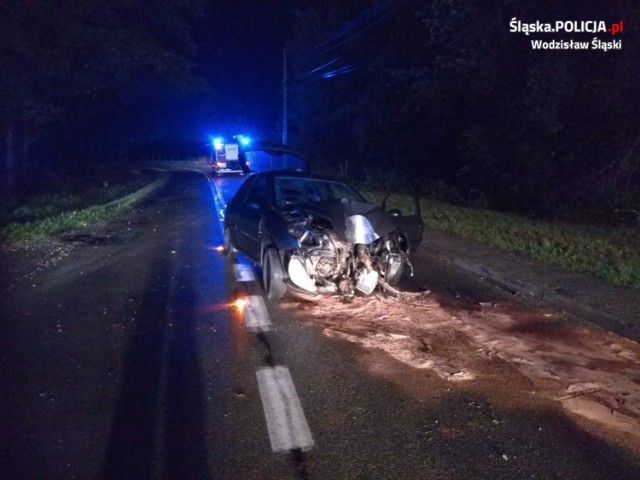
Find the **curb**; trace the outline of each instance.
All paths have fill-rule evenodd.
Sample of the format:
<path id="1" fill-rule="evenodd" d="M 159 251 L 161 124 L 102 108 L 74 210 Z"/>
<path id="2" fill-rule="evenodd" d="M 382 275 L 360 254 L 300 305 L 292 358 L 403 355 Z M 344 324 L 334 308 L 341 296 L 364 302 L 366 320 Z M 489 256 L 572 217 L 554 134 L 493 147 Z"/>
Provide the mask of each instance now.
<path id="1" fill-rule="evenodd" d="M 598 327 L 640 343 L 640 293 L 631 287 L 618 287 L 595 278 L 554 265 L 545 264 L 517 253 L 482 244 L 473 240 L 428 229 L 424 236 L 423 245 L 430 254 L 453 265 L 460 270 L 485 278 L 506 291 L 562 311 Z"/>

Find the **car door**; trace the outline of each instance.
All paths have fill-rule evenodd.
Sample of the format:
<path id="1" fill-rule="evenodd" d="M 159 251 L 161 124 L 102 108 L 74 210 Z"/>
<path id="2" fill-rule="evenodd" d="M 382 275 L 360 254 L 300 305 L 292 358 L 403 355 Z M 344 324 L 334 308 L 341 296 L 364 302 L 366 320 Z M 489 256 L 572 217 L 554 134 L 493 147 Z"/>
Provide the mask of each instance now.
<path id="1" fill-rule="evenodd" d="M 250 188 L 244 201 L 238 205 L 234 217 L 234 222 L 236 226 L 236 232 L 237 248 L 255 261 L 260 262 L 260 256 L 261 243 L 260 232 L 260 224 L 262 220 L 264 212 L 269 208 L 269 184 L 268 179 L 264 176 L 259 176 L 253 183 Z"/>
<path id="2" fill-rule="evenodd" d="M 424 226 L 424 222 L 421 214 L 421 210 L 419 200 L 415 195 L 412 196 L 405 194 L 388 193 L 385 197 L 382 204 L 382 208 L 389 211 L 395 210 L 401 212 L 401 215 L 395 217 L 396 224 L 400 230 L 404 232 L 409 239 L 413 251 L 422 241 Z"/>

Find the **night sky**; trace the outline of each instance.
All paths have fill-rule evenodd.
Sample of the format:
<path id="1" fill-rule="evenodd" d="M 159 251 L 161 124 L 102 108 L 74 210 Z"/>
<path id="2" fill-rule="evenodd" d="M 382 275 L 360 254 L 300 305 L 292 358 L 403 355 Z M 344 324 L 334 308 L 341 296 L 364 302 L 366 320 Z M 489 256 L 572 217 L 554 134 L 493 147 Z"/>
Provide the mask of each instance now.
<path id="1" fill-rule="evenodd" d="M 248 0 L 221 2 L 206 2 L 205 13 L 194 32 L 198 47 L 196 72 L 210 82 L 214 91 L 214 99 L 211 108 L 211 124 L 204 127 L 211 130 L 211 134 L 226 134 L 238 132 L 270 137 L 278 134 L 281 120 L 282 68 L 282 51 L 289 33 L 288 2 L 282 1 L 259 2 Z"/>

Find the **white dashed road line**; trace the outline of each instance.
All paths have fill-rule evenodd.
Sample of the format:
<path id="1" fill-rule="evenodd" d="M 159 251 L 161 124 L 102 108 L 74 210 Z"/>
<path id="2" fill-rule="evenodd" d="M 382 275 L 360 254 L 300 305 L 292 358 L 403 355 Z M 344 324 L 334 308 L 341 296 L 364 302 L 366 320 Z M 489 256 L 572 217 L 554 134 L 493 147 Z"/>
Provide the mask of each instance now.
<path id="1" fill-rule="evenodd" d="M 244 317 L 247 330 L 251 332 L 263 332 L 270 331 L 272 327 L 263 297 L 259 295 L 252 295 L 247 297 L 247 303 L 244 308 Z"/>
<path id="2" fill-rule="evenodd" d="M 298 449 L 305 452 L 310 450 L 315 446 L 298 396 L 288 368 L 281 366 L 259 368 L 256 373 L 262 403 L 270 441 L 273 452 L 286 452 Z M 271 330 L 272 326 L 263 297 L 259 295 L 249 295 L 243 310 L 245 325 L 249 332 L 266 332 Z M 243 283 L 257 281 L 251 265 L 236 263 L 233 266 L 237 283 Z M 214 182 L 210 180 L 212 191 L 220 225 L 223 225 L 225 203 L 219 190 Z"/>
<path id="3" fill-rule="evenodd" d="M 213 179 L 208 176 L 207 177 L 213 197 L 214 204 L 218 220 L 219 226 L 223 227 L 224 223 L 226 204 L 219 189 L 218 188 Z"/>
<path id="4" fill-rule="evenodd" d="M 256 280 L 255 275 L 251 266 L 246 264 L 241 264 L 237 263 L 233 265 L 236 280 L 239 282 L 252 282 Z"/>
<path id="5" fill-rule="evenodd" d="M 288 369 L 282 366 L 260 368 L 256 373 L 272 450 L 276 452 L 281 452 L 299 449 L 303 451 L 308 451 L 312 449 L 314 444 L 305 416 Z"/>

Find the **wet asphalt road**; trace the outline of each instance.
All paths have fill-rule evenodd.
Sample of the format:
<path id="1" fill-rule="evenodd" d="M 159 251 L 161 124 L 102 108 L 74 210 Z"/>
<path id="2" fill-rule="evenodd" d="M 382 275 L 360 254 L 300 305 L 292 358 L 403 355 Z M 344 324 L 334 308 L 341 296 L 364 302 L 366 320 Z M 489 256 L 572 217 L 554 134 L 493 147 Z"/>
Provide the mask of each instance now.
<path id="1" fill-rule="evenodd" d="M 180 173 L 153 200 L 108 227 L 108 243 L 80 245 L 58 263 L 3 294 L 0 313 L 1 380 L 0 479 L 99 478 L 328 479 L 519 478 L 606 479 L 638 478 L 638 457 L 588 434 L 552 405 L 513 410 L 495 404 L 475 391 L 398 363 L 385 354 L 324 337 L 321 331 L 299 320 L 305 313 L 290 314 L 273 304 L 266 304 L 274 328 L 265 332 L 250 332 L 232 303 L 239 294 L 260 294 L 259 284 L 236 282 L 232 263 L 214 251 L 221 242 L 221 231 L 210 184 L 201 173 Z M 273 452 L 256 373 L 276 366 L 288 369 L 314 442 L 311 449 Z M 440 266 L 424 255 L 415 275 L 419 286 L 439 291 L 460 308 L 479 300 L 489 301 L 506 294 Z M 215 179 L 225 199 L 238 187 L 239 179 Z"/>

